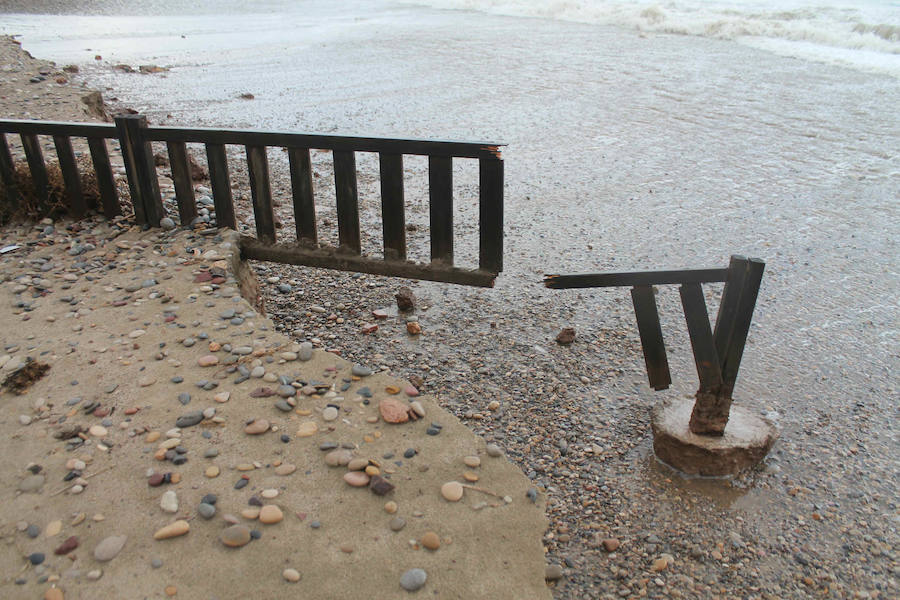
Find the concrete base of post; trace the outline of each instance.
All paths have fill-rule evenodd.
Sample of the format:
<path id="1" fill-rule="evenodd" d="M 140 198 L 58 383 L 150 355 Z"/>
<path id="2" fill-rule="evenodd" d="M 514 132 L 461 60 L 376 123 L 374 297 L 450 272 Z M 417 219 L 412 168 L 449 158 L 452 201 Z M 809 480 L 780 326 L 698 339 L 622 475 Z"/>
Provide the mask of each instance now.
<path id="1" fill-rule="evenodd" d="M 685 474 L 705 476 L 725 476 L 734 475 L 760 461 L 768 453 L 778 436 L 777 430 L 771 422 L 735 405 L 731 407 L 730 418 L 722 436 L 695 435 L 688 429 L 694 403 L 693 399 L 665 400 L 652 410 L 652 427 L 654 438 L 654 451 L 658 459 Z"/>

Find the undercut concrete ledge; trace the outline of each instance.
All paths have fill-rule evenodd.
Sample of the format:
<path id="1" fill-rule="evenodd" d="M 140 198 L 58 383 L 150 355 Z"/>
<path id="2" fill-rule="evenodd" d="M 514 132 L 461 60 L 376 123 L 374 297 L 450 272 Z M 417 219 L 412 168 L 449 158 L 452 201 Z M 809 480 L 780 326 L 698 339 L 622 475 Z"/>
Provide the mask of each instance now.
<path id="1" fill-rule="evenodd" d="M 778 437 L 778 432 L 773 423 L 736 405 L 732 406 L 729 420 L 723 436 L 696 435 L 689 430 L 689 423 L 694 403 L 694 399 L 669 399 L 656 406 L 652 411 L 652 426 L 655 456 L 661 461 L 684 474 L 706 476 L 732 476 L 754 465 L 764 458 Z"/>

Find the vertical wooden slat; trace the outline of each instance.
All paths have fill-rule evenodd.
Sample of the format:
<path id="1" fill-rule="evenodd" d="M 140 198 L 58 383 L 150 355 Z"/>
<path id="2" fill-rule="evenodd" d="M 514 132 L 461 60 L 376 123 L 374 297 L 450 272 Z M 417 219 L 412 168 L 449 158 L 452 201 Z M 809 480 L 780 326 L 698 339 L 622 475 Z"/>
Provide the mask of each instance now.
<path id="1" fill-rule="evenodd" d="M 103 207 L 104 215 L 109 219 L 121 214 L 121 210 L 105 139 L 101 138 L 88 138 L 88 143 Z"/>
<path id="2" fill-rule="evenodd" d="M 20 203 L 20 197 L 17 184 L 16 186 L 14 165 L 7 141 L 5 133 L 0 133 L 0 177 L 4 185 L 7 198 L 16 204 Z"/>
<path id="3" fill-rule="evenodd" d="M 737 267 L 742 273 L 740 295 L 734 314 L 729 338 L 724 345 L 724 349 L 719 356 L 722 367 L 722 374 L 725 395 L 730 396 L 735 384 L 736 379 L 743 353 L 762 279 L 765 263 L 758 259 L 745 259 L 741 257 L 733 257 L 737 263 Z"/>
<path id="4" fill-rule="evenodd" d="M 194 193 L 188 154 L 185 142 L 167 142 L 167 149 L 173 183 L 175 188 L 181 226 L 188 227 L 198 214 Z"/>
<path id="5" fill-rule="evenodd" d="M 717 355 L 701 285 L 697 283 L 691 283 L 680 286 L 680 293 L 699 379 L 701 392 L 719 391 L 722 384 L 722 377 L 719 360 Z"/>
<path id="6" fill-rule="evenodd" d="M 115 117 L 115 121 L 127 174 L 136 218 L 140 224 L 146 223 L 153 227 L 158 226 L 161 219 L 166 216 L 161 197 L 151 143 L 142 133 L 147 127 L 146 117 L 139 115 L 120 115 Z"/>
<path id="7" fill-rule="evenodd" d="M 503 270 L 503 225 L 504 217 L 503 210 L 504 162 L 499 159 L 480 159 L 479 164 L 480 195 L 479 216 L 479 268 L 486 271 L 499 272 Z"/>
<path id="8" fill-rule="evenodd" d="M 206 148 L 210 180 L 216 212 L 216 222 L 219 227 L 229 227 L 233 229 L 237 229 L 230 183 L 230 177 L 224 144 L 216 144 L 208 143 Z"/>
<path id="9" fill-rule="evenodd" d="M 636 286 L 632 288 L 631 293 L 650 386 L 657 391 L 667 389 L 671 383 L 671 378 L 664 341 L 661 329 L 653 286 Z"/>
<path id="10" fill-rule="evenodd" d="M 317 231 L 311 165 L 309 150 L 305 148 L 292 148 L 288 149 L 296 234 L 298 241 L 307 241 L 313 244 L 317 244 Z"/>
<path id="11" fill-rule="evenodd" d="M 265 146 L 247 146 L 246 149 L 249 177 L 258 240 L 275 243 L 275 235 L 274 214 L 272 202 L 267 158 Z"/>
<path id="12" fill-rule="evenodd" d="M 21 139 L 25 152 L 36 194 L 41 201 L 47 203 L 49 195 L 48 178 L 44 161 L 39 141 L 36 135 L 28 134 L 21 134 Z"/>
<path id="13" fill-rule="evenodd" d="M 382 217 L 383 224 L 384 254 L 385 259 L 406 260 L 405 211 L 403 176 L 403 156 L 398 154 L 379 153 L 380 169 Z"/>
<path id="14" fill-rule="evenodd" d="M 76 218 L 80 218 L 84 216 L 88 209 L 82 192 L 80 179 L 70 138 L 66 136 L 55 135 L 53 138 L 68 198 L 68 208 L 71 215 Z"/>
<path id="15" fill-rule="evenodd" d="M 354 151 L 334 151 L 333 156 L 335 177 L 337 214 L 339 234 L 339 246 L 352 251 L 357 254 L 361 254 L 361 247 L 359 223 L 357 181 Z"/>
<path id="16" fill-rule="evenodd" d="M 431 257 L 432 261 L 441 260 L 453 265 L 453 213 L 452 182 L 452 158 L 441 156 L 429 156 L 429 178 Z"/>

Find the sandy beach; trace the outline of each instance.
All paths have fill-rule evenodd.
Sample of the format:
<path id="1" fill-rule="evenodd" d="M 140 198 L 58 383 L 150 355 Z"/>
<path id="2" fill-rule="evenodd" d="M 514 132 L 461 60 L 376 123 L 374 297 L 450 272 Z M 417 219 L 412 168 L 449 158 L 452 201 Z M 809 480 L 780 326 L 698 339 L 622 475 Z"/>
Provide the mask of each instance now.
<path id="1" fill-rule="evenodd" d="M 223 54 L 212 30 L 230 26 L 198 15 L 180 35 L 165 18 L 148 16 L 141 24 L 148 36 L 129 45 L 113 20 L 84 22 L 84 42 L 60 34 L 59 17 L 19 16 L 9 20 L 34 54 L 81 66 L 80 80 L 161 123 L 451 138 L 486 138 L 507 143 L 507 268 L 492 291 L 416 283 L 424 336 L 409 338 L 393 319 L 373 336 L 359 331 L 371 310 L 388 307 L 403 281 L 256 264 L 268 312 L 279 332 L 416 381 L 485 441 L 498 442 L 546 498 L 549 527 L 542 538 L 549 563 L 561 566 L 563 578 L 550 584 L 554 597 L 883 598 L 897 595 L 897 325 L 897 114 L 900 84 L 888 76 L 773 55 L 729 41 L 634 31 L 585 24 L 389 5 L 358 13 L 356 21 L 316 6 L 315 19 L 281 18 L 295 30 L 245 15 L 246 36 L 233 31 Z M 736 394 L 738 401 L 779 422 L 782 438 L 759 469 L 730 481 L 685 480 L 656 463 L 650 450 L 649 410 L 662 396 L 648 390 L 627 291 L 553 292 L 539 287 L 542 273 L 723 266 L 732 252 L 758 256 L 768 263 Z M 664 394 L 690 395 L 697 385 L 675 290 L 662 290 L 658 296 L 676 385 Z M 411 219 L 427 220 L 421 165 L 410 164 Z M 377 194 L 364 195 L 363 222 L 372 223 L 368 244 L 378 244 Z M 116 63 L 164 65 L 170 71 L 155 75 L 124 74 L 112 68 Z M 575 345 L 559 348 L 552 339 L 563 325 L 578 329 Z M 319 161 L 322 191 L 330 186 L 328 156 Z M 471 216 L 462 188 L 459 223 Z M 252 226 L 250 206 L 244 203 L 242 225 Z M 53 119 L 51 106 L 30 113 Z M 272 156 L 276 180 L 285 168 Z M 614 553 L 602 542 L 615 539 Z"/>

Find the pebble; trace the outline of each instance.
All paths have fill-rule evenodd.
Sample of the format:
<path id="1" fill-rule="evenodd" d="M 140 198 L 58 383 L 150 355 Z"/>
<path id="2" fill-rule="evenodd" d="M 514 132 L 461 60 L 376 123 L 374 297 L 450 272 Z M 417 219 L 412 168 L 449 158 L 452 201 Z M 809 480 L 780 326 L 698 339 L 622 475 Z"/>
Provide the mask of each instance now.
<path id="1" fill-rule="evenodd" d="M 351 369 L 351 375 L 358 377 L 364 377 L 372 375 L 373 371 L 369 368 L 358 364 L 354 364 Z"/>
<path id="2" fill-rule="evenodd" d="M 231 393 L 227 391 L 223 391 L 218 393 L 213 396 L 214 400 L 219 403 L 223 403 L 227 402 L 230 398 Z"/>
<path id="3" fill-rule="evenodd" d="M 292 568 L 287 568 L 283 570 L 282 575 L 285 580 L 289 582 L 295 583 L 299 581 L 301 577 L 300 573 L 296 570 Z"/>
<path id="4" fill-rule="evenodd" d="M 610 552 L 610 553 L 615 551 L 619 548 L 620 544 L 619 540 L 615 538 L 607 538 L 602 541 L 602 545 L 605 551 Z"/>
<path id="5" fill-rule="evenodd" d="M 384 504 L 384 510 L 389 514 L 393 514 L 397 512 L 398 508 L 398 504 L 394 501 L 390 501 Z"/>
<path id="6" fill-rule="evenodd" d="M 462 459 L 465 465 L 471 468 L 476 468 L 480 466 L 481 462 L 480 458 L 477 456 L 467 456 Z"/>
<path id="7" fill-rule="evenodd" d="M 562 568 L 558 565 L 552 564 L 546 566 L 545 573 L 545 580 L 551 581 L 555 581 L 561 579 L 563 575 Z"/>
<path id="8" fill-rule="evenodd" d="M 353 458 L 351 452 L 346 449 L 337 449 L 326 454 L 324 459 L 326 464 L 331 467 L 342 466 L 347 466 Z"/>
<path id="9" fill-rule="evenodd" d="M 260 522 L 267 524 L 274 524 L 283 520 L 283 513 L 279 507 L 275 505 L 265 505 L 260 509 L 259 518 Z"/>
<path id="10" fill-rule="evenodd" d="M 53 537 L 61 532 L 62 526 L 62 520 L 54 520 L 48 524 L 45 530 L 45 537 Z"/>
<path id="11" fill-rule="evenodd" d="M 167 490 L 162 496 L 160 500 L 160 508 L 164 511 L 170 513 L 176 513 L 178 510 L 178 501 L 176 492 L 172 490 Z"/>
<path id="12" fill-rule="evenodd" d="M 199 503 L 197 511 L 200 516 L 206 519 L 210 519 L 214 516 L 216 512 L 216 508 L 213 504 L 205 503 Z"/>
<path id="13" fill-rule="evenodd" d="M 291 474 L 296 471 L 296 465 L 288 463 L 284 463 L 275 468 L 275 474 L 281 476 L 286 476 Z"/>
<path id="14" fill-rule="evenodd" d="M 51 587 L 44 593 L 43 600 L 64 600 L 64 595 L 61 589 L 55 587 Z"/>
<path id="15" fill-rule="evenodd" d="M 400 584 L 403 589 L 410 592 L 419 590 L 421 588 L 425 585 L 427 578 L 427 574 L 423 569 L 415 568 L 406 571 L 401 577 Z"/>
<path id="16" fill-rule="evenodd" d="M 328 406 L 323 410 L 322 414 L 322 418 L 326 421 L 334 421 L 338 416 L 338 410 L 332 406 Z"/>
<path id="17" fill-rule="evenodd" d="M 204 417 L 201 410 L 197 410 L 187 413 L 186 413 L 178 418 L 175 423 L 176 427 L 181 428 L 187 428 L 196 425 L 202 421 Z"/>
<path id="18" fill-rule="evenodd" d="M 273 499 L 279 495 L 279 490 L 272 488 L 268 488 L 263 490 L 260 494 L 261 497 L 265 499 Z"/>
<path id="19" fill-rule="evenodd" d="M 95 437 L 105 437 L 108 432 L 106 428 L 101 425 L 93 425 L 88 430 L 91 435 Z"/>
<path id="20" fill-rule="evenodd" d="M 115 558 L 123 549 L 127 540 L 127 536 L 123 535 L 105 537 L 95 548 L 94 553 L 94 558 L 100 562 L 106 562 Z"/>
<path id="21" fill-rule="evenodd" d="M 430 550 L 435 550 L 439 549 L 440 545 L 440 541 L 439 537 L 435 532 L 429 531 L 424 534 L 421 539 L 420 542 L 422 546 Z"/>
<path id="22" fill-rule="evenodd" d="M 70 536 L 58 547 L 54 550 L 54 554 L 62 556 L 65 555 L 74 550 L 79 546 L 79 541 L 77 536 Z"/>
<path id="23" fill-rule="evenodd" d="M 220 534 L 220 539 L 224 545 L 231 547 L 240 547 L 245 545 L 250 542 L 251 536 L 250 529 L 243 525 L 237 524 L 224 529 Z"/>
<path id="24" fill-rule="evenodd" d="M 202 367 L 208 367 L 216 365 L 219 363 L 218 357 L 214 355 L 206 355 L 198 359 L 197 364 Z"/>
<path id="25" fill-rule="evenodd" d="M 403 517 L 397 516 L 392 519 L 389 524 L 390 529 L 395 532 L 402 530 L 406 525 L 406 521 Z"/>
<path id="26" fill-rule="evenodd" d="M 463 485 L 455 481 L 451 481 L 442 485 L 441 490 L 442 497 L 451 502 L 457 502 L 462 498 L 464 491 Z"/>
<path id="27" fill-rule="evenodd" d="M 257 419 L 252 422 L 244 427 L 244 432 L 249 435 L 258 435 L 264 433 L 269 430 L 270 424 L 267 420 L 263 419 Z"/>
<path id="28" fill-rule="evenodd" d="M 220 473 L 220 467 L 213 465 L 206 469 L 204 474 L 208 478 L 213 478 L 217 477 Z"/>
<path id="29" fill-rule="evenodd" d="M 44 562 L 45 558 L 44 553 L 36 552 L 29 555 L 28 558 L 32 565 L 38 565 Z"/>
<path id="30" fill-rule="evenodd" d="M 298 354 L 298 358 L 302 361 L 307 361 L 311 360 L 313 351 L 313 347 L 312 343 L 308 342 L 302 342 L 299 349 Z"/>
<path id="31" fill-rule="evenodd" d="M 496 444 L 491 443 L 487 445 L 486 449 L 486 453 L 491 457 L 499 457 L 503 455 L 502 449 Z"/>
<path id="32" fill-rule="evenodd" d="M 409 410 L 408 405 L 398 400 L 390 398 L 387 398 L 380 401 L 379 406 L 379 411 L 383 419 L 388 423 L 399 424 L 409 421 Z"/>
<path id="33" fill-rule="evenodd" d="M 363 487 L 369 485 L 370 477 L 365 472 L 359 471 L 350 471 L 343 476 L 344 481 L 351 486 L 356 487 Z"/>
<path id="34" fill-rule="evenodd" d="M 190 529 L 190 526 L 188 522 L 184 520 L 178 520 L 161 528 L 154 533 L 154 539 L 159 540 L 167 539 L 184 535 L 188 533 Z"/>
<path id="35" fill-rule="evenodd" d="M 19 491 L 27 493 L 30 492 L 36 492 L 43 487 L 45 479 L 43 475 L 30 475 L 19 482 Z"/>
<path id="36" fill-rule="evenodd" d="M 311 421 L 307 421 L 302 423 L 301 423 L 298 429 L 297 434 L 298 437 L 309 437 L 315 434 L 318 430 L 318 426 L 315 422 Z"/>

